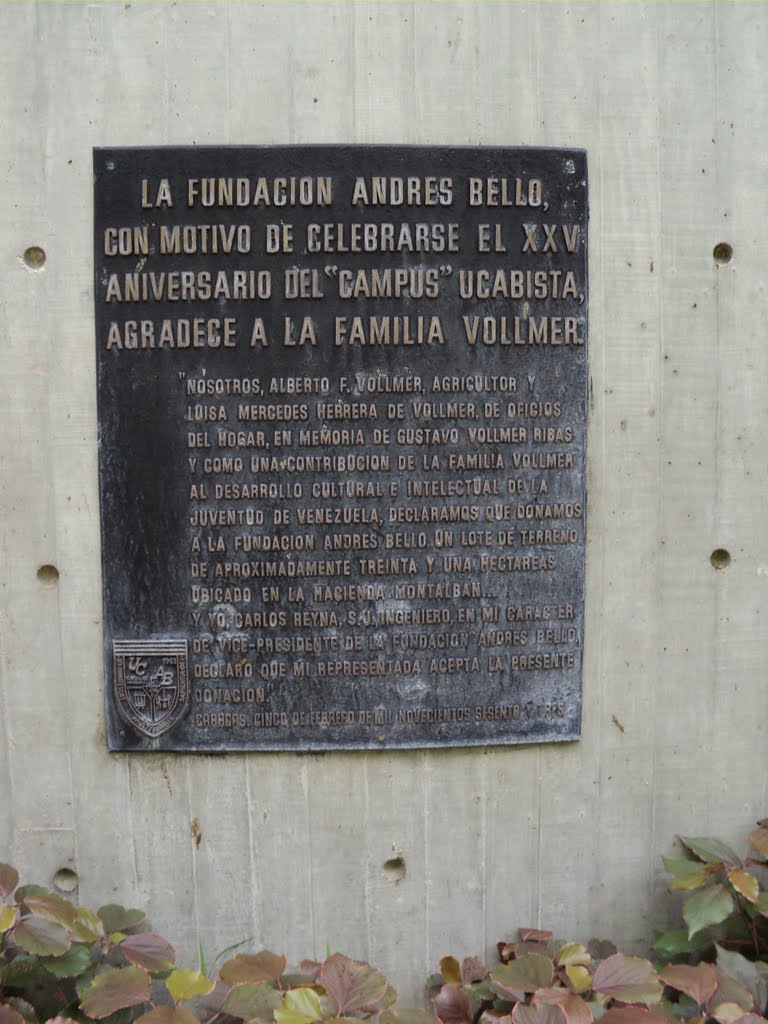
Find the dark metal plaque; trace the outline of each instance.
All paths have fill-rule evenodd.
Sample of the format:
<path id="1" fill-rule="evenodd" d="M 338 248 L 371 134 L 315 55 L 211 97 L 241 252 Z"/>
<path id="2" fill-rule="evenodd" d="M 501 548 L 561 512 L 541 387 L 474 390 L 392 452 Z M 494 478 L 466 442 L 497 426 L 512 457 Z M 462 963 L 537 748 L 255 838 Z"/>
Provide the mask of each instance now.
<path id="1" fill-rule="evenodd" d="M 112 750 L 306 750 L 500 744 L 574 740 L 580 731 L 584 556 L 587 365 L 587 155 L 579 150 L 320 146 L 95 150 L 95 283 L 107 736 Z"/>

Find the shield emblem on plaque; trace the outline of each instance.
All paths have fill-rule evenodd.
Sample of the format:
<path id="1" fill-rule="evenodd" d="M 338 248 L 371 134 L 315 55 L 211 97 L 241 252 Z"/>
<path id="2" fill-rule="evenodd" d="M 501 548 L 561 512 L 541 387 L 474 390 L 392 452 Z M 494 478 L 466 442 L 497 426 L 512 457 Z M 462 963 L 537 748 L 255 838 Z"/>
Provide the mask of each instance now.
<path id="1" fill-rule="evenodd" d="M 131 726 L 150 737 L 157 737 L 168 731 L 186 715 L 189 705 L 188 653 L 186 640 L 124 641 L 114 641 L 114 691 L 116 704 L 121 715 Z"/>

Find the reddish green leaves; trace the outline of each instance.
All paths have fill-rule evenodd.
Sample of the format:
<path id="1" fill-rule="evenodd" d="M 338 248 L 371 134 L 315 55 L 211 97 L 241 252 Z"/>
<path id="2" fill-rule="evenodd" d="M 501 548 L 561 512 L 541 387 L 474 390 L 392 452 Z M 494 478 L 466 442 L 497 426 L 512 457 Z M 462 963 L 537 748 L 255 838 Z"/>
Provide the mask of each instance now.
<path id="1" fill-rule="evenodd" d="M 145 920 L 146 916 L 144 912 L 136 909 L 127 909 L 120 905 L 111 904 L 100 907 L 96 914 L 103 924 L 104 931 L 108 934 L 118 932 L 127 932 L 138 926 Z"/>
<path id="2" fill-rule="evenodd" d="M 6 1004 L 0 1004 L 0 1024 L 25 1024 L 23 1016 L 16 1010 Z"/>
<path id="3" fill-rule="evenodd" d="M 323 1012 L 318 994 L 312 988 L 304 987 L 290 990 L 284 995 L 279 1008 L 274 1011 L 274 1017 L 277 1024 L 312 1024 L 323 1019 Z"/>
<path id="4" fill-rule="evenodd" d="M 17 945 L 23 950 L 28 953 L 40 956 L 57 956 L 66 952 L 70 945 L 70 935 L 66 928 L 45 918 L 30 915 L 22 919 L 13 930 L 13 938 Z"/>
<path id="5" fill-rule="evenodd" d="M 489 974 L 488 970 L 483 961 L 476 957 L 468 957 L 463 959 L 461 968 L 462 980 L 465 984 L 469 984 L 481 981 Z"/>
<path id="6" fill-rule="evenodd" d="M 554 976 L 554 971 L 552 962 L 549 958 L 536 953 L 529 953 L 507 963 L 497 965 L 491 973 L 491 983 L 494 990 L 500 994 L 517 998 L 516 994 L 521 992 L 530 993 L 550 985 Z"/>
<path id="7" fill-rule="evenodd" d="M 714 968 L 710 964 L 701 963 L 696 966 L 682 965 L 671 965 L 667 967 L 659 974 L 663 983 L 689 996 L 700 1008 L 706 1005 L 717 987 L 717 980 Z"/>
<path id="8" fill-rule="evenodd" d="M 320 983 L 325 989 L 339 1016 L 368 1007 L 374 1008 L 384 996 L 388 988 L 388 982 L 384 975 L 369 965 L 349 958 L 340 954 L 334 954 L 322 965 L 319 976 Z"/>
<path id="9" fill-rule="evenodd" d="M 14 892 L 19 882 L 19 875 L 15 868 L 7 864 L 0 863 L 0 898 L 4 898 Z"/>
<path id="10" fill-rule="evenodd" d="M 61 956 L 44 958 L 40 961 L 51 975 L 60 979 L 76 977 L 84 973 L 90 965 L 90 955 L 87 947 L 78 944 L 70 946 L 69 950 Z"/>
<path id="11" fill-rule="evenodd" d="M 472 1024 L 473 1020 L 472 1006 L 468 995 L 459 984 L 449 983 L 444 985 L 433 1001 L 435 1015 L 442 1024 Z"/>
<path id="12" fill-rule="evenodd" d="M 514 1006 L 511 1019 L 516 1024 L 565 1024 L 565 1016 L 562 1008 L 552 1003 L 542 1003 L 534 1005 L 527 1005 L 521 1001 Z M 500 1024 L 508 1022 L 510 1018 L 501 1018 Z"/>
<path id="13" fill-rule="evenodd" d="M 611 1007 L 601 1018 L 600 1024 L 672 1024 L 671 1019 L 664 1014 L 656 1011 L 652 1011 L 639 1006 L 623 1006 L 619 1007 Z"/>
<path id="14" fill-rule="evenodd" d="M 251 1021 L 272 1022 L 274 1011 L 280 1007 L 281 1001 L 280 995 L 276 991 L 267 981 L 256 983 L 247 983 L 237 986 L 230 991 L 221 1008 L 222 1012 L 244 1020 Z"/>
<path id="15" fill-rule="evenodd" d="M 126 937 L 120 944 L 120 950 L 130 962 L 152 973 L 161 973 L 169 970 L 174 966 L 176 952 L 173 946 L 165 939 L 152 933 L 141 933 Z"/>
<path id="16" fill-rule="evenodd" d="M 628 956 L 619 953 L 612 956 L 598 965 L 593 976 L 593 990 L 623 1002 L 641 1002 L 653 1004 L 661 1000 L 662 986 L 650 962 L 640 957 Z"/>
<path id="17" fill-rule="evenodd" d="M 748 840 L 753 849 L 760 854 L 763 858 L 768 860 L 768 828 L 763 825 L 749 835 Z"/>
<path id="18" fill-rule="evenodd" d="M 158 1006 L 139 1017 L 135 1024 L 199 1024 L 198 1020 L 190 1011 L 178 1006 Z"/>
<path id="19" fill-rule="evenodd" d="M 558 1006 L 564 1014 L 568 1024 L 592 1024 L 593 1014 L 587 1002 L 579 996 L 572 993 L 566 989 L 553 987 L 539 990 L 535 994 L 533 1000 L 534 1004 Z"/>
<path id="20" fill-rule="evenodd" d="M 437 1024 L 435 1016 L 427 1010 L 419 1009 L 402 1009 L 400 1010 L 386 1010 L 381 1013 L 378 1018 L 377 1024 Z"/>
<path id="21" fill-rule="evenodd" d="M 73 926 L 76 916 L 76 909 L 69 901 L 50 893 L 42 895 L 31 896 L 25 899 L 24 904 L 32 913 L 58 924 L 65 928 L 69 929 Z"/>
<path id="22" fill-rule="evenodd" d="M 263 950 L 254 955 L 239 954 L 222 966 L 220 973 L 221 980 L 230 985 L 237 985 L 245 983 L 257 983 L 263 981 L 279 981 L 287 966 L 286 956 L 279 956 L 267 950 Z"/>
<path id="23" fill-rule="evenodd" d="M 123 968 L 109 968 L 96 976 L 88 987 L 81 993 L 81 1006 L 84 1013 L 97 1020 L 103 1019 L 118 1010 L 148 1002 L 150 998 L 150 979 L 148 974 L 139 967 L 131 966 Z M 158 1021 L 154 1024 L 163 1024 Z"/>

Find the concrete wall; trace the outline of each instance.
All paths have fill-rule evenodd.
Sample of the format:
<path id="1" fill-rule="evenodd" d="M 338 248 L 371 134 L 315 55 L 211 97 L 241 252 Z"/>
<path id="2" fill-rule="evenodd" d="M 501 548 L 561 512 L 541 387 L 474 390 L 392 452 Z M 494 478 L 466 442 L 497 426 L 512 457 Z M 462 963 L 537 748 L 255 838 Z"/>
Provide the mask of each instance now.
<path id="1" fill-rule="evenodd" d="M 678 832 L 740 838 L 765 811 L 768 620 L 766 263 L 768 96 L 768 10 L 762 3 L 134 2 L 0 3 L 0 261 L 0 467 L 0 778 L 0 857 L 14 861 L 28 879 L 48 883 L 63 865 L 76 870 L 81 900 L 151 903 L 154 922 L 193 959 L 198 937 L 208 955 L 249 936 L 295 958 L 339 948 L 385 968 L 409 1000 L 441 954 L 484 953 L 519 925 L 550 926 L 563 936 L 605 935 L 641 948 L 666 915 L 658 857 Z M 579 744 L 553 747 L 329 755 L 109 756 L 103 734 L 92 268 L 91 147 L 111 144 L 377 142 L 580 146 L 590 160 L 591 382 L 584 728 Z M 20 257 L 31 244 L 45 248 L 44 269 L 29 269 Z M 406 877 L 394 882 L 381 868 L 394 855 L 405 859 Z M 713 569 L 709 554 L 719 547 L 731 552 L 729 567 Z M 713 246 L 732 244 L 733 262 L 716 266 Z"/>

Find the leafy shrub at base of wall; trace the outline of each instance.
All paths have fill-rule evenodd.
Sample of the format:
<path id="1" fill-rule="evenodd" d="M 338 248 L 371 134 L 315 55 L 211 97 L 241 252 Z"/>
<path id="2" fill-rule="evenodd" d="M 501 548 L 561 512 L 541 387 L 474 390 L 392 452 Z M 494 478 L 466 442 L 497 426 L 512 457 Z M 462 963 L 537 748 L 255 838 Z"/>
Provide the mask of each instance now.
<path id="1" fill-rule="evenodd" d="M 663 860 L 673 879 L 670 889 L 686 893 L 682 908 L 686 928 L 656 935 L 656 965 L 642 957 L 625 955 L 607 943 L 555 942 L 551 932 L 523 929 L 518 942 L 498 943 L 499 961 L 491 970 L 478 958 L 444 957 L 428 985 L 433 1011 L 396 1008 L 396 994 L 381 971 L 336 952 L 323 962 L 304 960 L 293 974 L 287 971 L 286 958 L 265 950 L 255 954 L 239 954 L 226 961 L 214 979 L 203 970 L 177 969 L 175 948 L 164 938 L 146 929 L 144 912 L 110 904 L 93 911 L 37 885 L 20 886 L 16 869 L 0 863 L 0 1024 L 242 1024 L 439 1024 L 638 1024 L 704 1024 L 768 1024 L 765 1014 L 768 995 L 768 861 L 768 818 L 748 838 L 755 855 L 742 861 L 731 848 L 715 839 L 680 838 L 685 857 Z"/>

